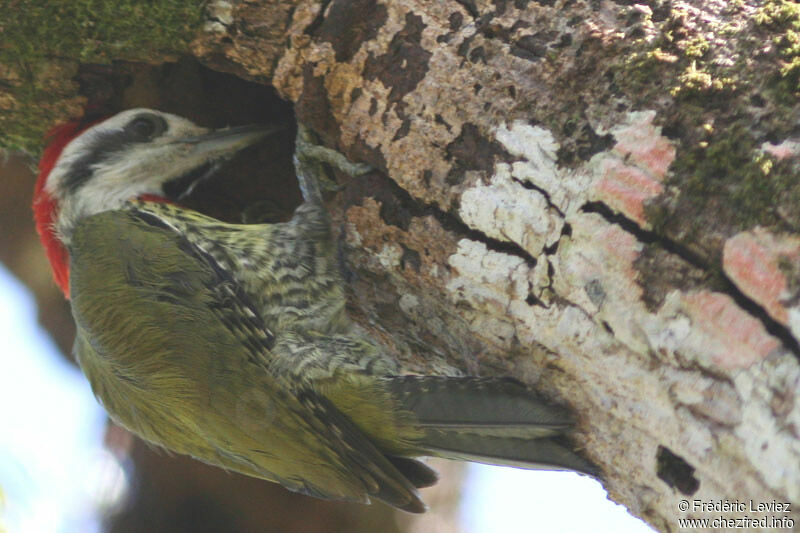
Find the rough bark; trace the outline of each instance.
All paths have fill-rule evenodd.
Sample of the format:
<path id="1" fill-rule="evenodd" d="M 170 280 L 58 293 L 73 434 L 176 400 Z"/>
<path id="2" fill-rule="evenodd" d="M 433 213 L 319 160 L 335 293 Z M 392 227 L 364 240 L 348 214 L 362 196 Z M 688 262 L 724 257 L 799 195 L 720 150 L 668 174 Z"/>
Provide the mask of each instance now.
<path id="1" fill-rule="evenodd" d="M 386 343 L 415 372 L 512 374 L 574 408 L 579 420 L 578 442 L 603 470 L 609 495 L 661 531 L 674 531 L 683 517 L 743 517 L 738 511 L 681 511 L 680 500 L 800 503 L 800 185 L 800 84 L 800 6 L 786 0 L 692 1 L 441 1 L 211 2 L 190 49 L 204 66 L 272 87 L 293 105 L 298 119 L 319 132 L 324 142 L 377 169 L 361 178 L 340 177 L 345 188 L 330 199 L 351 288 L 352 314 Z M 750 517 L 800 518 L 794 505 L 791 512 L 749 512 Z M 130 105 L 135 91 L 127 90 L 125 98 L 103 101 Z M 128 65 L 135 81 L 149 68 Z M 64 101 L 82 98 L 76 88 Z M 77 64 L 69 73 L 91 71 Z"/>

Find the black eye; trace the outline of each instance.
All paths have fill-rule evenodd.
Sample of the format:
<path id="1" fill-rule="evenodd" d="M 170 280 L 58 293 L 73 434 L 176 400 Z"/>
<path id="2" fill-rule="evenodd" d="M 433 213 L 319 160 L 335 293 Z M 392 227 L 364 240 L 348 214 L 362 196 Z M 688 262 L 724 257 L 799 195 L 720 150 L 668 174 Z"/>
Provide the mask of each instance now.
<path id="1" fill-rule="evenodd" d="M 149 141 L 159 136 L 165 132 L 167 128 L 167 123 L 162 117 L 154 114 L 141 114 L 132 119 L 125 127 L 125 130 L 129 132 L 133 139 L 140 142 Z"/>

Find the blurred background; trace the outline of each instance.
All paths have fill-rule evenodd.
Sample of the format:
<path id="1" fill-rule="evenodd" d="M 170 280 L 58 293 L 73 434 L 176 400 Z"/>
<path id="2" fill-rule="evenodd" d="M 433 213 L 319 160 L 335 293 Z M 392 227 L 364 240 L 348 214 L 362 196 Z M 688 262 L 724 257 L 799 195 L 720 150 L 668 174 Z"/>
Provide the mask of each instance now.
<path id="1" fill-rule="evenodd" d="M 75 331 L 68 305 L 56 287 L 34 229 L 30 207 L 35 178 L 33 158 L 20 154 L 0 154 L 0 473 L 0 532 L 152 533 L 257 532 L 404 532 L 465 533 L 542 531 L 645 532 L 653 530 L 610 501 L 599 482 L 568 472 L 537 472 L 433 460 L 443 480 L 422 493 L 431 510 L 420 517 L 398 512 L 382 504 L 368 506 L 323 501 L 288 492 L 278 485 L 232 473 L 150 447 L 109 421 L 95 400 L 85 379 L 69 356 Z M 291 106 L 278 100 L 271 89 L 206 69 L 193 61 L 155 66 L 144 65 L 83 66 L 78 78 L 92 113 L 102 114 L 141 105 L 179 113 L 207 126 L 282 121 L 293 124 Z M 300 199 L 290 160 L 292 135 L 288 134 L 252 151 L 248 162 L 226 164 L 225 186 L 215 188 L 215 179 L 197 186 L 191 206 L 224 220 L 226 212 L 243 213 L 254 198 L 270 202 L 257 205 L 260 218 L 279 219 L 289 216 Z M 271 170 L 264 180 L 247 179 L 254 169 L 264 175 L 263 168 Z"/>

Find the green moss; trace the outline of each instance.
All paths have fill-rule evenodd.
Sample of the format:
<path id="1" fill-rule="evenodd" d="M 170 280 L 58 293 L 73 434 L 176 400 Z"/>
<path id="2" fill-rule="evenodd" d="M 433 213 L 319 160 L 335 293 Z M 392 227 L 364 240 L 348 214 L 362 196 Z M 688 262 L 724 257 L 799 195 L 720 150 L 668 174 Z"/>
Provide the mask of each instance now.
<path id="1" fill-rule="evenodd" d="M 684 52 L 687 57 L 698 59 L 703 57 L 709 49 L 710 45 L 706 39 L 702 37 L 696 37 L 688 40 L 685 44 Z"/>
<path id="2" fill-rule="evenodd" d="M 779 74 L 773 81 L 774 88 L 778 89 L 778 94 L 785 103 L 800 96 L 800 2 L 785 0 L 769 0 L 753 14 L 753 19 L 756 24 L 768 30 L 772 35 L 772 42 L 779 54 L 783 63 L 780 68 Z"/>
<path id="3" fill-rule="evenodd" d="M 193 0 L 171 0 L 167 2 L 132 0 L 72 0 L 68 1 L 0 0 L 0 67 L 4 79 L 14 78 L 12 86 L 0 88 L 0 108 L 7 111 L 0 116 L 0 146 L 33 150 L 37 148 L 42 135 L 55 119 L 63 119 L 63 110 L 51 108 L 54 101 L 77 97 L 77 86 L 67 77 L 58 74 L 75 74 L 77 63 L 107 63 L 113 60 L 156 61 L 169 55 L 186 52 L 190 41 L 196 34 L 202 22 L 204 3 Z"/>
<path id="4" fill-rule="evenodd" d="M 754 13 L 753 18 L 756 23 L 763 26 L 779 27 L 788 24 L 797 28 L 798 20 L 800 20 L 800 4 L 793 0 L 767 0 L 762 7 L 761 7 Z"/>
<path id="5" fill-rule="evenodd" d="M 723 20 L 710 22 L 707 32 L 694 34 L 683 25 L 683 19 L 689 15 L 680 6 L 673 6 L 669 19 L 662 23 L 655 39 L 640 38 L 632 43 L 631 52 L 615 70 L 622 74 L 622 78 L 644 102 L 663 94 L 665 88 L 673 97 L 686 98 L 717 97 L 720 93 L 728 94 L 743 86 L 766 86 L 778 102 L 791 106 L 800 96 L 800 2 L 789 0 L 768 0 L 750 16 L 751 26 Z M 735 51 L 725 50 L 719 38 L 714 45 L 707 36 L 712 34 L 727 41 L 738 41 L 741 48 Z M 729 2 L 728 13 L 741 21 L 743 2 Z M 778 59 L 763 55 L 764 40 L 772 43 Z M 760 56 L 759 67 L 756 71 L 749 62 L 755 53 Z M 753 33 L 753 39 L 741 38 L 743 32 Z M 754 47 L 748 51 L 748 42 Z"/>
<path id="6" fill-rule="evenodd" d="M 727 69 L 718 67 L 706 59 L 711 46 L 707 39 L 697 36 L 679 40 L 669 30 L 664 30 L 658 39 L 651 42 L 642 39 L 634 43 L 632 52 L 614 70 L 627 87 L 644 101 L 651 101 L 662 96 L 664 92 L 682 99 L 699 97 L 706 98 L 710 96 L 717 97 L 722 93 L 729 93 L 736 89 L 736 80 Z M 676 12 L 674 16 L 679 17 L 681 12 Z"/>
<path id="7" fill-rule="evenodd" d="M 676 204 L 654 204 L 648 213 L 654 226 L 672 223 L 669 218 L 677 216 L 684 220 L 694 220 L 698 227 L 688 233 L 701 234 L 708 229 L 702 225 L 713 224 L 713 218 L 724 219 L 730 228 L 746 228 L 757 224 L 769 226 L 776 225 L 798 230 L 798 217 L 793 214 L 800 202 L 800 182 L 796 177 L 798 171 L 791 160 L 779 160 L 761 150 L 750 123 L 743 117 L 748 115 L 720 105 L 719 95 L 733 95 L 738 85 L 752 89 L 760 86 L 767 90 L 774 104 L 785 108 L 785 117 L 793 116 L 800 89 L 800 3 L 783 0 L 769 0 L 752 15 L 752 20 L 774 44 L 782 63 L 776 64 L 772 78 L 762 70 L 752 72 L 746 61 L 749 54 L 741 52 L 739 62 L 727 69 L 716 69 L 699 59 L 691 63 L 678 78 L 679 84 L 671 91 L 685 108 L 688 99 L 699 108 L 696 113 L 686 113 L 684 127 L 693 134 L 686 135 L 672 166 L 673 184 L 682 192 Z M 704 131 L 701 125 L 690 118 L 707 116 L 712 111 L 718 122 L 714 130 Z M 696 39 L 680 49 L 705 56 L 707 52 L 702 40 Z M 703 94 L 716 94 L 715 100 L 704 100 Z M 782 121 L 770 128 L 777 135 Z M 753 42 L 763 43 L 757 36 Z"/>
<path id="8" fill-rule="evenodd" d="M 685 97 L 689 95 L 701 96 L 710 91 L 719 92 L 727 90 L 734 90 L 736 86 L 733 78 L 727 77 L 716 77 L 706 70 L 701 70 L 697 68 L 697 64 L 694 60 L 678 78 L 679 83 L 670 89 L 671 96 L 680 96 Z"/>
<path id="9" fill-rule="evenodd" d="M 746 126 L 735 125 L 712 136 L 707 143 L 679 150 L 678 157 L 672 167 L 676 179 L 681 183 L 683 201 L 688 203 L 698 223 L 703 224 L 704 217 L 724 218 L 732 227 L 746 228 L 757 224 L 770 225 L 779 222 L 778 207 L 782 205 L 795 206 L 800 199 L 800 186 L 790 162 L 777 160 L 759 149 Z M 665 215 L 661 209 L 653 207 L 651 223 L 663 224 Z"/>
<path id="10" fill-rule="evenodd" d="M 685 23 L 693 17 L 674 4 L 668 17 L 658 25 L 655 38 L 634 41 L 627 56 L 614 70 L 616 85 L 639 106 L 650 108 L 668 93 L 673 99 L 661 113 L 667 135 L 678 140 L 676 159 L 671 166 L 668 190 L 674 191 L 651 201 L 646 208 L 647 219 L 656 232 L 676 239 L 711 258 L 719 253 L 719 236 L 733 230 L 759 225 L 778 227 L 791 231 L 800 230 L 800 182 L 797 178 L 797 161 L 791 158 L 780 160 L 760 150 L 766 132 L 774 139 L 782 139 L 791 134 L 800 94 L 800 2 L 784 0 L 767 0 L 752 14 L 743 11 L 743 2 L 730 2 L 727 9 L 731 19 L 708 20 L 706 27 L 693 28 Z M 760 101 L 774 112 L 753 123 L 751 103 Z"/>
<path id="11" fill-rule="evenodd" d="M 25 60 L 56 54 L 86 62 L 106 62 L 112 59 L 132 59 L 144 60 L 159 54 L 185 50 L 202 18 L 202 3 L 191 0 L 162 2 L 127 0 L 71 0 L 67 2 L 41 2 L 34 0 L 22 0 L 4 13 L 3 35 L 12 45 L 5 47 L 0 57 L 7 59 L 10 52 Z"/>
<path id="12" fill-rule="evenodd" d="M 662 80 L 661 90 L 670 83 L 667 78 L 672 76 L 672 69 L 670 65 L 676 61 L 676 57 L 657 46 L 653 48 L 647 47 L 643 49 L 638 49 L 634 46 L 632 50 L 628 51 L 611 67 L 615 80 L 624 88 L 624 92 L 630 95 L 651 95 L 658 89 L 653 82 L 654 79 Z"/>

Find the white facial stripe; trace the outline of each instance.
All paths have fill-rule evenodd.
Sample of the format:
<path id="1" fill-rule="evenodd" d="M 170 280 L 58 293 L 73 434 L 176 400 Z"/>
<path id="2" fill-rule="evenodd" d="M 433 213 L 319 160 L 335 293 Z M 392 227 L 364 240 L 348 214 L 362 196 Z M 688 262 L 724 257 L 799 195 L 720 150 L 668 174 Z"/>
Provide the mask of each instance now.
<path id="1" fill-rule="evenodd" d="M 103 136 L 113 135 L 120 131 L 135 117 L 144 113 L 158 115 L 166 121 L 168 128 L 165 134 L 146 144 L 153 146 L 163 145 L 180 138 L 201 134 L 209 130 L 195 125 L 191 121 L 175 115 L 142 108 L 138 108 L 122 112 L 102 122 L 91 127 L 67 144 L 59 158 L 45 185 L 45 190 L 53 196 L 60 199 L 64 198 L 68 192 L 64 182 L 72 166 L 79 159 L 92 149 Z"/>
<path id="2" fill-rule="evenodd" d="M 58 201 L 59 209 L 55 228 L 66 245 L 74 225 L 81 218 L 107 210 L 119 208 L 129 199 L 145 194 L 162 194 L 162 183 L 191 170 L 199 163 L 186 155 L 192 150 L 192 145 L 172 142 L 178 139 L 200 135 L 208 131 L 179 116 L 146 109 L 132 109 L 120 113 L 90 128 L 66 145 L 45 184 L 45 191 Z M 109 142 L 108 151 L 103 153 L 103 141 L 110 136 L 120 137 L 124 129 L 131 121 L 145 113 L 159 116 L 166 120 L 167 128 L 163 134 L 147 142 Z M 77 167 L 86 171 L 86 179 L 69 174 Z M 98 157 L 91 157 L 91 164 L 83 165 L 88 154 L 93 153 Z"/>

